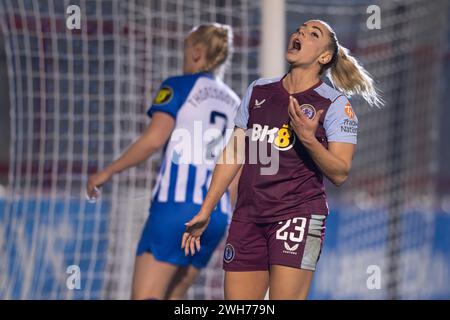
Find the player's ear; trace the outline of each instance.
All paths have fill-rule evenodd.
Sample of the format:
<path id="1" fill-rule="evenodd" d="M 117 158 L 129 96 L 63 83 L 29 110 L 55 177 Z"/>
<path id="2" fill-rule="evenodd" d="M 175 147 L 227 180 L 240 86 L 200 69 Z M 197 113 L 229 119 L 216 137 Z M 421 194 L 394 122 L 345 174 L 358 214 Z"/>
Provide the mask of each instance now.
<path id="1" fill-rule="evenodd" d="M 201 59 L 205 52 L 205 48 L 200 44 L 197 44 L 193 46 L 192 55 L 192 57 L 195 62 L 199 61 Z"/>
<path id="2" fill-rule="evenodd" d="M 319 64 L 324 65 L 331 61 L 332 57 L 330 50 L 327 50 L 321 54 L 318 58 L 318 60 Z"/>

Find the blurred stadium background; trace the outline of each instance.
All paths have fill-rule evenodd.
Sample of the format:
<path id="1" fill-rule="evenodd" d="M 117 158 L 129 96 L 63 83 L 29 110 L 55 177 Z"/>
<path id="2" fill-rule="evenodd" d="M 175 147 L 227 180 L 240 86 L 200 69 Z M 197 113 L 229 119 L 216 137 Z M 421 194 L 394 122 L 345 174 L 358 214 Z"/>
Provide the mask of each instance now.
<path id="1" fill-rule="evenodd" d="M 349 180 L 340 189 L 327 184 L 331 207 L 324 248 L 310 295 L 311 299 L 450 299 L 450 152 L 446 93 L 450 90 L 449 1 L 403 0 L 394 1 L 338 0 L 190 0 L 97 0 L 0 0 L 0 299 L 128 299 L 135 248 L 146 217 L 154 175 L 160 155 L 156 155 L 147 163 L 118 175 L 104 188 L 101 200 L 94 204 L 85 202 L 84 190 L 87 175 L 108 163 L 141 133 L 147 122 L 145 111 L 161 81 L 182 71 L 183 36 L 196 24 L 215 21 L 233 25 L 235 53 L 225 79 L 240 95 L 255 78 L 267 74 L 272 53 L 263 48 L 284 49 L 286 37 L 306 19 L 319 18 L 329 22 L 336 31 L 341 43 L 352 51 L 373 75 L 386 101 L 384 109 L 370 108 L 358 99 L 351 99 L 360 120 L 358 148 Z M 221 247 L 189 293 L 189 299 L 222 299 Z M 79 4 L 81 11 L 81 30 L 67 30 L 66 7 Z M 381 30 L 369 30 L 366 25 L 368 5 L 381 7 Z M 68 290 L 66 268 L 77 264 L 81 271 L 81 290 Z M 381 269 L 381 288 L 370 290 L 366 285 L 370 265 Z M 279 37 L 267 38 L 274 22 L 266 12 L 275 5 L 281 14 L 278 24 Z"/>

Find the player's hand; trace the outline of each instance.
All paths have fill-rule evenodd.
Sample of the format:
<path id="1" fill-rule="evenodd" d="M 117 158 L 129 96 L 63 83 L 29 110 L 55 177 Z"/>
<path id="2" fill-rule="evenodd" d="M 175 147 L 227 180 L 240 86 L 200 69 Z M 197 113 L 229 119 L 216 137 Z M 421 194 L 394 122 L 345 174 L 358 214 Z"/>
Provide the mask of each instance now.
<path id="1" fill-rule="evenodd" d="M 290 96 L 288 108 L 290 119 L 290 125 L 294 130 L 296 134 L 302 142 L 312 141 L 315 137 L 315 135 L 319 122 L 321 116 L 324 111 L 323 110 L 319 110 L 312 120 L 301 111 L 299 103 L 295 97 Z"/>
<path id="2" fill-rule="evenodd" d="M 110 179 L 112 175 L 109 171 L 105 170 L 103 170 L 96 174 L 91 175 L 88 180 L 86 188 L 86 192 L 89 197 L 95 197 L 97 192 L 95 189 L 100 187 Z"/>
<path id="3" fill-rule="evenodd" d="M 185 250 L 186 257 L 189 253 L 194 256 L 196 249 L 200 252 L 200 238 L 203 233 L 206 229 L 210 221 L 210 215 L 203 213 L 199 213 L 190 220 L 190 221 L 186 223 L 186 229 L 183 235 L 181 248 Z"/>

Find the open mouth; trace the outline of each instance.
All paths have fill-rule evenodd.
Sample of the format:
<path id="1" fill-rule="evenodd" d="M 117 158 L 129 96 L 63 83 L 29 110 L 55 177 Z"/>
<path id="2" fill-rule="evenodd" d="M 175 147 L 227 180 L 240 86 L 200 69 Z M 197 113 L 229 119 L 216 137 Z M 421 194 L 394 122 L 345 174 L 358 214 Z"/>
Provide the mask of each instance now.
<path id="1" fill-rule="evenodd" d="M 294 39 L 292 44 L 292 48 L 290 49 L 294 50 L 299 51 L 301 50 L 301 44 L 300 40 L 296 39 Z"/>

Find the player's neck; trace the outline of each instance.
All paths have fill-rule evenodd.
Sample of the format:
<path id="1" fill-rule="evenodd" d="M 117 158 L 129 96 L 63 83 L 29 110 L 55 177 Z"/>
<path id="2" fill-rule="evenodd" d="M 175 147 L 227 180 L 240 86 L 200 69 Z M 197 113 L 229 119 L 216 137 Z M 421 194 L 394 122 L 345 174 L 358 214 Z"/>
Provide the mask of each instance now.
<path id="1" fill-rule="evenodd" d="M 283 80 L 283 84 L 286 90 L 291 94 L 298 92 L 302 92 L 310 88 L 319 82 L 320 78 L 318 75 L 316 70 L 296 68 L 292 68 Z"/>

